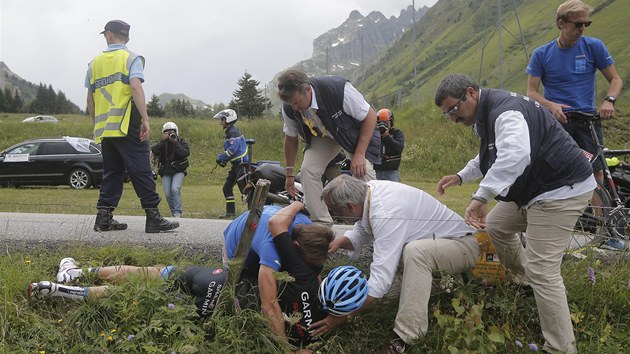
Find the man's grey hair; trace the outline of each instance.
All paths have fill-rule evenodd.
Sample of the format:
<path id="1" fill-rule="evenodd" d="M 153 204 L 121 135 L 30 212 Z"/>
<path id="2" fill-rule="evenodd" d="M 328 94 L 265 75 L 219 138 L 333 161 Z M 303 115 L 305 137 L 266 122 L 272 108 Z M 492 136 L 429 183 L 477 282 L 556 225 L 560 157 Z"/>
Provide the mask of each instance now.
<path id="1" fill-rule="evenodd" d="M 467 75 L 459 73 L 451 74 L 443 78 L 439 84 L 435 94 L 435 105 L 439 107 L 446 98 L 451 97 L 458 98 L 464 95 L 464 93 L 468 87 L 471 87 L 478 91 L 479 87 L 475 81 Z"/>
<path id="2" fill-rule="evenodd" d="M 320 197 L 330 206 L 337 207 L 342 207 L 348 204 L 356 205 L 357 204 L 362 204 L 365 200 L 367 192 L 367 185 L 365 181 L 352 177 L 348 175 L 342 174 L 331 181 L 325 186 Z"/>

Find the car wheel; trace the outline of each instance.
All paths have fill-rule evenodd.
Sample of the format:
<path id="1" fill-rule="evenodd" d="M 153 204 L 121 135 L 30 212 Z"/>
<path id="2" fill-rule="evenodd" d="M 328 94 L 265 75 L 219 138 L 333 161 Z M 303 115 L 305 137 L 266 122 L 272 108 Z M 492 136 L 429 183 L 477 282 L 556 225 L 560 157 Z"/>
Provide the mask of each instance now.
<path id="1" fill-rule="evenodd" d="M 82 168 L 77 168 L 72 170 L 68 176 L 68 183 L 71 188 L 76 189 L 86 189 L 90 187 L 92 183 L 91 182 L 91 178 L 89 172 Z"/>

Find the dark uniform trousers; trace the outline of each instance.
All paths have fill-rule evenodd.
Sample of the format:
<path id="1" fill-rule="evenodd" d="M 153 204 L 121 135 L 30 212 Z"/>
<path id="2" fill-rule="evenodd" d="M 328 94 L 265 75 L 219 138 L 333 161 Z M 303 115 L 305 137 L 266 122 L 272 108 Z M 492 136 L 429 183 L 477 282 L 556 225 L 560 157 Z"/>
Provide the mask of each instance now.
<path id="1" fill-rule="evenodd" d="M 123 193 L 124 170 L 126 170 L 136 193 L 140 200 L 143 209 L 157 208 L 161 200 L 156 190 L 156 184 L 153 178 L 150 162 L 150 141 L 141 142 L 139 138 L 139 128 L 130 127 L 127 136 L 118 138 L 104 138 L 101 143 L 103 158 L 104 169 L 97 208 L 116 208 Z"/>

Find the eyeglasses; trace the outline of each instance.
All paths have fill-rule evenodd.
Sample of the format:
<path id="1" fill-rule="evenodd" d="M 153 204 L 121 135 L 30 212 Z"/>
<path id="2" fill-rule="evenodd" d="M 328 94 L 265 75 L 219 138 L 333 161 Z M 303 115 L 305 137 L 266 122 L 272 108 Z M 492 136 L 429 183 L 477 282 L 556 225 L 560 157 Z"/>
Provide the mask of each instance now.
<path id="1" fill-rule="evenodd" d="M 278 90 L 281 91 L 285 90 L 288 91 L 292 91 L 297 87 L 301 85 L 306 84 L 305 82 L 289 82 L 291 83 L 283 84 L 278 84 Z"/>
<path id="2" fill-rule="evenodd" d="M 572 23 L 574 24 L 576 28 L 589 27 L 592 23 L 592 21 L 590 20 L 584 22 L 574 21 L 567 20 L 563 19 L 564 22 Z"/>
<path id="3" fill-rule="evenodd" d="M 461 102 L 465 96 L 467 91 L 465 90 L 464 92 L 455 105 L 450 108 L 447 112 L 443 113 L 444 118 L 450 119 L 451 116 L 457 114 L 459 107 L 459 106 Z"/>

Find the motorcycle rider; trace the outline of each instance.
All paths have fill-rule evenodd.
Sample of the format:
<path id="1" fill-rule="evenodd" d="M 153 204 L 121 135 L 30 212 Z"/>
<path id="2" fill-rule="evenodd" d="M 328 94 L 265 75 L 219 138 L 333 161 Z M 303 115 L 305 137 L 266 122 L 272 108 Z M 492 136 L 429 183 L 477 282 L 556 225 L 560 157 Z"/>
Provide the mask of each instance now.
<path id="1" fill-rule="evenodd" d="M 390 109 L 384 108 L 377 112 L 377 123 L 381 136 L 381 164 L 375 164 L 374 168 L 376 172 L 376 176 L 378 180 L 388 180 L 396 182 L 400 182 L 400 175 L 399 168 L 401 160 L 401 154 L 404 148 L 404 135 L 401 130 L 394 128 L 394 115 Z"/>
<path id="2" fill-rule="evenodd" d="M 236 112 L 231 109 L 225 109 L 216 114 L 213 119 L 220 119 L 220 124 L 225 132 L 225 141 L 223 147 L 224 151 L 217 156 L 216 163 L 222 167 L 226 166 L 229 161 L 232 164 L 223 187 L 223 193 L 225 197 L 226 207 L 226 213 L 218 217 L 223 218 L 229 218 L 234 217 L 236 212 L 233 188 L 237 180 L 238 175 L 240 171 L 248 161 L 248 149 L 245 137 L 235 125 L 238 118 Z"/>

